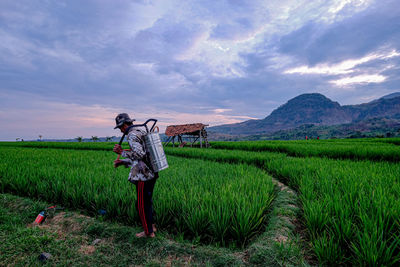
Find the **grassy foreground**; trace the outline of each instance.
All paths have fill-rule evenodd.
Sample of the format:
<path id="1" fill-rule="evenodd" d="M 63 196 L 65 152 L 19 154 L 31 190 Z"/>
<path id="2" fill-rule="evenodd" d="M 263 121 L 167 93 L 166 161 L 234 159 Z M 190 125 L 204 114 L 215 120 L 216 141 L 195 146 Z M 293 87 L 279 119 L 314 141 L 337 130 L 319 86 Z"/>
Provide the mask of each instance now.
<path id="1" fill-rule="evenodd" d="M 134 234 L 141 230 L 137 227 L 130 227 L 108 222 L 102 222 L 101 218 L 93 218 L 70 211 L 60 211 L 52 218 L 47 220 L 40 226 L 35 227 L 31 225 L 39 211 L 51 204 L 18 197 L 7 194 L 0 194 L 0 266 L 41 266 L 38 256 L 45 251 L 53 256 L 43 266 L 135 266 L 139 265 L 150 266 L 182 265 L 187 263 L 191 265 L 242 265 L 244 259 L 226 249 L 210 247 L 199 247 L 195 244 L 185 241 L 175 241 L 166 232 L 159 232 L 156 239 L 141 239 L 135 238 Z M 93 244 L 95 239 L 101 239 L 99 243 Z"/>
<path id="2" fill-rule="evenodd" d="M 49 218 L 40 226 L 31 226 L 39 211 L 53 204 L 6 194 L 0 194 L 0 252 L 0 266 L 168 266 L 270 266 L 305 265 L 300 251 L 295 242 L 297 237 L 293 234 L 293 225 L 287 220 L 288 216 L 295 217 L 297 210 L 292 206 L 296 199 L 290 192 L 282 191 L 278 196 L 270 220 L 271 222 L 265 232 L 250 246 L 242 251 L 203 245 L 194 242 L 190 242 L 159 229 L 155 239 L 139 239 L 135 237 L 135 233 L 142 230 L 137 227 L 131 227 L 103 220 L 103 217 L 89 217 L 73 211 L 65 210 L 57 212 L 54 217 Z M 51 253 L 51 258 L 43 263 L 37 259 L 42 252 Z M 293 208 L 287 212 L 288 204 Z"/>

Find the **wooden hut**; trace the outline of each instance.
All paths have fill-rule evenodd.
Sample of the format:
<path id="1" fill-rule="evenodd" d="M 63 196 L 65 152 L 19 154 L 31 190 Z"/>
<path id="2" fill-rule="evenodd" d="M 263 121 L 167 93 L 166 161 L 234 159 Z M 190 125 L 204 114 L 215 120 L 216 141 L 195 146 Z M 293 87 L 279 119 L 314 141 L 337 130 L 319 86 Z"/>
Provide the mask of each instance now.
<path id="1" fill-rule="evenodd" d="M 205 127 L 209 125 L 207 125 L 200 123 L 194 123 L 196 124 L 173 125 L 168 126 L 165 133 L 168 137 L 166 144 L 170 142 L 175 146 L 175 137 L 179 143 L 179 146 L 183 146 L 187 143 L 183 141 L 183 138 L 189 139 L 191 143 L 191 147 L 198 139 L 200 143 L 200 147 L 203 147 L 203 142 L 205 147 L 210 147 L 207 138 L 207 133 Z"/>

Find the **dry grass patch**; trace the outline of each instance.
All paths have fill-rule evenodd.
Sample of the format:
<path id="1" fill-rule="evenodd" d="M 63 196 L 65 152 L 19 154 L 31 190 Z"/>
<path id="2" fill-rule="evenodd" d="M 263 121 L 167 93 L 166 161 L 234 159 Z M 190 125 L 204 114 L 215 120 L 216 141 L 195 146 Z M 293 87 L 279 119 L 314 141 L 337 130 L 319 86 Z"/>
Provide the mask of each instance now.
<path id="1" fill-rule="evenodd" d="M 84 215 L 78 214 L 68 214 L 65 212 L 58 212 L 55 216 L 51 217 L 47 217 L 45 221 L 38 225 L 34 223 L 31 223 L 26 226 L 31 227 L 37 227 L 41 229 L 46 229 L 57 233 L 60 237 L 65 237 L 66 234 L 80 232 L 82 229 L 81 219 L 92 219 L 89 217 Z"/>
<path id="2" fill-rule="evenodd" d="M 80 249 L 79 248 L 79 252 L 86 255 L 90 255 L 94 253 L 96 249 L 95 246 L 89 245 L 82 245 Z"/>

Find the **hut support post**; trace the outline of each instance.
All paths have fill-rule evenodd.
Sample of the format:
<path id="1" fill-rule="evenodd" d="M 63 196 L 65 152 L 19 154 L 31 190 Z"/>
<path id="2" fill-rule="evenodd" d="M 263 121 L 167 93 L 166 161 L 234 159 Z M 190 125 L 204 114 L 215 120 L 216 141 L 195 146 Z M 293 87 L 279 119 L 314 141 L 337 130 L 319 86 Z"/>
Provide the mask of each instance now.
<path id="1" fill-rule="evenodd" d="M 191 146 L 197 141 L 198 137 L 196 137 L 193 141 L 191 145 Z"/>
<path id="2" fill-rule="evenodd" d="M 165 141 L 167 142 L 164 142 L 163 146 L 166 146 L 171 142 L 172 138 L 173 137 L 167 137 L 169 138 Z"/>
<path id="3" fill-rule="evenodd" d="M 182 144 L 183 143 L 182 136 L 180 135 L 178 135 L 178 142 L 180 142 Z"/>
<path id="4" fill-rule="evenodd" d="M 202 138 L 201 131 L 199 131 L 199 136 L 200 148 L 202 148 Z"/>

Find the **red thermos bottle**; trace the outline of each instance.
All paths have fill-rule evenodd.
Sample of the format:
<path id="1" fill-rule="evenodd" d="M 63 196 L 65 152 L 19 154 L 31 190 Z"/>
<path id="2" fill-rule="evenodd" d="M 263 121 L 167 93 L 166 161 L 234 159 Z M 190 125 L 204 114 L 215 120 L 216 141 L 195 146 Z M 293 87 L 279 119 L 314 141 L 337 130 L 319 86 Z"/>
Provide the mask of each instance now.
<path id="1" fill-rule="evenodd" d="M 35 220 L 34 224 L 35 223 L 39 224 L 43 222 L 46 216 L 45 215 L 45 211 L 40 212 L 39 214 Z"/>

